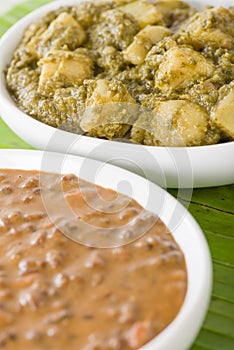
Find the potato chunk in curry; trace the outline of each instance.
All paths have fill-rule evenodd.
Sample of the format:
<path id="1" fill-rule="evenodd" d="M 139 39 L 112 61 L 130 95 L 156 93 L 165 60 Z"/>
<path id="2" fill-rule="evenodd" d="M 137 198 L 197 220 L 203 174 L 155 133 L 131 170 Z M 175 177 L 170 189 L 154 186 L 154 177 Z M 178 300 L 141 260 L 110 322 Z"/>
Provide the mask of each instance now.
<path id="1" fill-rule="evenodd" d="M 119 11 L 120 10 L 131 15 L 137 20 L 140 27 L 140 28 L 144 28 L 147 25 L 156 24 L 162 24 L 162 17 L 161 13 L 157 10 L 155 6 L 144 0 L 137 0 L 124 5 L 119 7 Z"/>
<path id="2" fill-rule="evenodd" d="M 41 57 L 48 52 L 53 49 L 60 49 L 67 48 L 73 50 L 77 48 L 82 45 L 85 41 L 87 37 L 85 32 L 81 25 L 69 14 L 66 12 L 62 12 L 59 16 L 52 21 L 47 29 L 39 35 L 32 38 L 28 46 L 31 53 Z"/>
<path id="3" fill-rule="evenodd" d="M 167 101 L 159 102 L 153 111 L 144 113 L 139 117 L 132 130 L 131 135 L 132 139 L 136 142 L 148 145 L 173 146 L 192 146 L 199 145 L 204 142 L 208 128 L 208 114 L 199 106 L 191 102 L 180 100 L 171 100 Z"/>
<path id="4" fill-rule="evenodd" d="M 211 120 L 214 124 L 216 126 L 228 137 L 234 139 L 234 87 L 232 87 L 232 88 L 228 94 L 215 106 L 211 114 Z"/>
<path id="5" fill-rule="evenodd" d="M 91 78 L 93 74 L 93 62 L 86 52 L 80 52 L 52 51 L 46 58 L 41 60 L 39 64 L 41 67 L 41 73 L 39 83 L 39 91 L 42 93 L 49 93 L 60 87 L 77 86 L 81 85 L 85 79 Z"/>
<path id="6" fill-rule="evenodd" d="M 176 90 L 184 89 L 188 86 L 200 81 L 204 80 L 212 76 L 215 68 L 212 62 L 207 60 L 199 53 L 195 51 L 188 47 L 172 47 L 165 55 L 161 64 L 160 65 L 155 77 L 156 81 L 156 87 L 165 92 L 171 89 Z"/>
<path id="7" fill-rule="evenodd" d="M 160 41 L 166 36 L 170 35 L 172 32 L 168 29 L 166 27 L 160 26 L 150 26 L 148 25 L 143 29 L 134 37 L 134 41 L 131 44 L 124 52 L 124 58 L 128 61 L 135 65 L 141 64 L 143 63 L 148 52 L 152 47 L 152 46 Z"/>
<path id="8" fill-rule="evenodd" d="M 82 116 L 80 122 L 81 127 L 89 136 L 103 137 L 109 139 L 124 137 L 131 128 L 137 117 L 138 107 L 135 100 L 130 95 L 125 87 L 121 82 L 115 81 L 110 82 L 102 79 L 96 81 L 92 80 L 86 82 L 87 89 L 86 110 Z"/>

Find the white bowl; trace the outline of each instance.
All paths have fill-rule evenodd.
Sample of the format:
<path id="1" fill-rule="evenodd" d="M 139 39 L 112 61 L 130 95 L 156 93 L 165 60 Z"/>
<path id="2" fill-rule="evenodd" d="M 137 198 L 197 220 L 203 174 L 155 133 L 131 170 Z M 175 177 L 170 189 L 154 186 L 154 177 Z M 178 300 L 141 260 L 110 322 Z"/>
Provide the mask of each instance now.
<path id="1" fill-rule="evenodd" d="M 0 42 L 0 111 L 1 115 L 5 121 L 14 132 L 31 145 L 39 149 L 45 149 L 50 151 L 67 152 L 71 154 L 75 154 L 112 163 L 142 175 L 154 182 L 164 187 L 185 188 L 215 186 L 234 183 L 234 163 L 233 159 L 234 149 L 234 142 L 207 146 L 173 148 L 175 147 L 152 147 L 139 145 L 135 145 L 122 142 L 107 141 L 85 136 L 80 136 L 56 129 L 36 120 L 22 112 L 15 104 L 6 88 L 4 71 L 11 60 L 14 51 L 26 27 L 31 23 L 51 10 L 63 5 L 73 4 L 80 1 L 65 0 L 53 2 L 40 8 L 22 19 L 9 30 L 2 38 Z M 206 0 L 208 1 L 188 1 L 193 5 L 201 7 L 210 4 L 226 6 L 230 6 L 230 0 Z"/>
<path id="2" fill-rule="evenodd" d="M 181 248 L 184 254 L 188 273 L 188 288 L 185 300 L 179 314 L 169 326 L 150 342 L 141 348 L 141 350 L 185 350 L 189 348 L 196 336 L 202 324 L 208 305 L 210 297 L 212 281 L 212 271 L 210 253 L 204 236 L 200 228 L 189 212 L 174 198 L 158 186 L 139 176 L 120 168 L 94 160 L 75 156 L 39 151 L 17 150 L 0 150 L 0 168 L 20 169 L 31 170 L 40 170 L 59 173 L 74 173 L 86 180 L 105 187 L 115 189 L 129 196 L 129 185 L 131 188 L 132 197 L 147 209 L 155 213 L 161 218 L 171 231 L 173 236 Z M 124 184 L 119 180 L 125 180 Z M 118 189 L 121 184 L 121 190 Z"/>

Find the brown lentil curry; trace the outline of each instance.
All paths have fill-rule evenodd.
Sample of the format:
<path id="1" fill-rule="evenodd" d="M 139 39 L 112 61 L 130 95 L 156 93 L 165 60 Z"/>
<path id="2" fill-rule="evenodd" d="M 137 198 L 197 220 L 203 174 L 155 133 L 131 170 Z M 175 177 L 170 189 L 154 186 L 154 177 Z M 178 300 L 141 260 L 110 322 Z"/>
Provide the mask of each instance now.
<path id="1" fill-rule="evenodd" d="M 75 350 L 122 350 L 137 349 L 149 341 L 165 328 L 177 316 L 185 297 L 187 286 L 187 274 L 183 254 L 164 224 L 159 219 L 145 235 L 130 244 L 115 248 L 105 249 L 97 249 L 78 244 L 64 236 L 48 215 L 43 202 L 43 194 L 45 190 L 49 191 L 51 199 L 56 198 L 58 187 L 62 188 L 66 199 L 80 219 L 92 224 L 94 219 L 96 227 L 121 226 L 134 219 L 143 208 L 132 199 L 120 211 L 101 213 L 96 211 L 86 204 L 81 194 L 96 198 L 96 189 L 111 204 L 117 193 L 111 190 L 98 187 L 79 179 L 73 175 L 61 175 L 29 171 L 0 169 L 0 247 L 1 251 L 0 266 L 0 348 L 7 350 L 23 349 L 28 350 L 60 350 L 64 349 Z M 40 178 L 42 174 L 47 181 L 45 186 L 41 186 Z M 125 202 L 126 196 L 118 194 L 119 201 Z M 55 199 L 52 205 L 59 207 Z"/>
<path id="2" fill-rule="evenodd" d="M 65 6 L 51 12 L 28 27 L 14 53 L 14 57 L 7 70 L 6 79 L 8 88 L 17 104 L 26 113 L 44 123 L 78 134 L 109 139 L 126 139 L 130 142 L 158 146 L 190 146 L 205 145 L 232 140 L 234 136 L 234 10 L 221 7 L 208 7 L 199 12 L 183 1 L 174 1 L 114 0 L 112 1 L 81 1 L 73 6 Z"/>

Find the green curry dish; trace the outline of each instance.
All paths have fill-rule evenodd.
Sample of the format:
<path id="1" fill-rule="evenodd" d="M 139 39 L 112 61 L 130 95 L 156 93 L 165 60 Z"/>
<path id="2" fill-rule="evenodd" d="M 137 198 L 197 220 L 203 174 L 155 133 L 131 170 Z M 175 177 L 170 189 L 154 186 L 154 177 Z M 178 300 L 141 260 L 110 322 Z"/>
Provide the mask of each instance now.
<path id="1" fill-rule="evenodd" d="M 18 107 L 32 117 L 46 124 L 74 133 L 111 140 L 116 139 L 125 139 L 129 142 L 135 142 L 153 146 L 195 146 L 228 141 L 234 139 L 233 128 L 234 123 L 232 111 L 234 106 L 233 95 L 234 69 L 234 8 L 210 7 L 199 12 L 183 1 L 169 1 L 124 0 L 100 1 L 89 0 L 80 2 L 73 6 L 64 6 L 47 14 L 26 29 L 6 70 L 6 80 L 9 91 Z"/>

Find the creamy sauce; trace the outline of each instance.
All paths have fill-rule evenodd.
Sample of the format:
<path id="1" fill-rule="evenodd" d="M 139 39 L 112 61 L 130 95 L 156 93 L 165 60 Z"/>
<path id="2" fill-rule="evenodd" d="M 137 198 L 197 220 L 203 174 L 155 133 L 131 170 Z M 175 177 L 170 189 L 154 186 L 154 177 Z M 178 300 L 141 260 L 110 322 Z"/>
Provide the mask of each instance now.
<path id="1" fill-rule="evenodd" d="M 140 205 L 133 200 L 116 192 L 96 186 L 79 179 L 73 175 L 61 175 L 41 173 L 34 171 L 11 170 L 1 169 L 0 174 L 0 242 L 1 255 L 0 262 L 0 348 L 11 350 L 21 349 L 28 350 L 62 349 L 77 350 L 122 350 L 137 349 L 157 335 L 176 317 L 183 303 L 187 288 L 187 273 L 183 254 L 164 224 L 153 215 L 142 209 Z M 109 235 L 119 235 L 123 227 L 134 221 L 133 227 L 137 232 L 137 218 L 142 211 L 148 225 L 144 226 L 145 234 L 139 238 L 135 235 L 131 243 L 120 247 L 105 249 L 88 247 L 74 242 L 65 236 L 59 229 L 59 222 L 67 225 L 69 221 L 60 206 L 61 191 L 74 217 L 78 217 L 85 225 L 85 236 L 89 226 L 92 230 L 92 234 L 101 229 L 106 229 Z M 48 199 L 58 211 L 52 215 L 46 204 Z"/>

